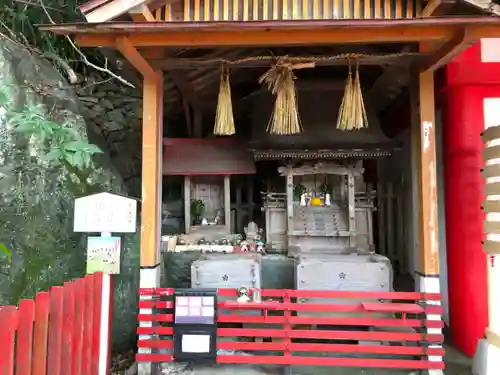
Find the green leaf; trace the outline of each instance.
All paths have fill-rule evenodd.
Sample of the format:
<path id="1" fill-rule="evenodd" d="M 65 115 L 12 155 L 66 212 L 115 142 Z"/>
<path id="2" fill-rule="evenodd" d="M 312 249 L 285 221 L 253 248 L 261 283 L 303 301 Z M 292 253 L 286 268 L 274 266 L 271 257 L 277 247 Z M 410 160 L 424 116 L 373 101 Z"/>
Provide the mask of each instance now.
<path id="1" fill-rule="evenodd" d="M 45 155 L 46 160 L 51 161 L 55 160 L 60 159 L 63 155 L 62 151 L 58 148 L 55 148 L 51 150 Z"/>
<path id="2" fill-rule="evenodd" d="M 0 243 L 0 253 L 4 254 L 8 259 L 10 262 L 12 258 L 12 255 L 8 248 L 2 243 Z"/>

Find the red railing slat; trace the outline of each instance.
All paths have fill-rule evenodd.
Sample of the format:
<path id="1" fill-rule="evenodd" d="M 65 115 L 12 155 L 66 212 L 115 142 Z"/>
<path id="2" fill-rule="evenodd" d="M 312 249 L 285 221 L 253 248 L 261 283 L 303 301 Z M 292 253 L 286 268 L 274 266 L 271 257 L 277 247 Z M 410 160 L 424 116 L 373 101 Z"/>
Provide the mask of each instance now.
<path id="1" fill-rule="evenodd" d="M 0 346 L 3 354 L 0 357 L 0 375 L 14 375 L 14 366 L 15 360 L 14 356 L 15 352 L 15 334 L 18 323 L 18 312 L 15 306 L 2 306 L 0 309 Z"/>
<path id="2" fill-rule="evenodd" d="M 85 319 L 84 323 L 83 344 L 83 357 L 82 361 L 83 365 L 82 373 L 86 375 L 87 374 L 92 374 L 92 363 L 91 359 L 92 354 L 93 332 L 94 318 L 93 314 L 94 292 L 94 284 L 92 276 L 88 275 L 84 277 L 85 295 Z"/>
<path id="3" fill-rule="evenodd" d="M 85 308 L 86 304 L 85 291 L 85 284 L 84 279 L 78 279 L 75 283 L 75 310 L 73 331 L 72 348 L 73 357 L 72 364 L 71 375 L 84 375 L 82 371 L 83 343 L 85 321 Z"/>
<path id="4" fill-rule="evenodd" d="M 17 337 L 16 369 L 16 375 L 31 375 L 31 370 L 33 355 L 33 338 L 35 314 L 35 302 L 31 299 L 22 299 L 19 304 L 19 323 Z"/>
<path id="5" fill-rule="evenodd" d="M 34 331 L 33 354 L 33 360 L 32 375 L 47 375 L 47 363 L 49 319 L 50 303 L 50 294 L 47 292 L 41 292 L 36 294 L 35 301 L 35 316 Z"/>
<path id="6" fill-rule="evenodd" d="M 61 375 L 71 375 L 73 355 L 73 336 L 75 312 L 75 296 L 74 291 L 75 284 L 71 282 L 64 283 L 63 292 L 64 297 L 63 306 L 62 346 Z"/>
<path id="7" fill-rule="evenodd" d="M 101 318 L 101 314 L 102 300 L 101 294 L 103 282 L 102 274 L 93 274 L 94 289 L 93 290 L 93 318 L 92 343 L 91 359 L 92 361 L 92 373 L 97 375 L 99 371 L 99 358 L 100 330 L 101 328 L 99 323 Z"/>
<path id="8" fill-rule="evenodd" d="M 63 287 L 57 286 L 51 287 L 50 296 L 49 330 L 48 343 L 48 354 L 47 367 L 48 375 L 61 375 L 62 344 L 63 312 L 64 292 Z"/>
<path id="9" fill-rule="evenodd" d="M 232 351 L 257 351 L 262 354 L 257 356 L 239 355 L 217 355 L 217 363 L 292 365 L 310 365 L 407 369 L 443 369 L 444 361 L 435 362 L 427 360 L 429 356 L 443 357 L 445 352 L 441 345 L 444 339 L 443 334 L 428 334 L 427 328 L 444 328 L 443 320 L 428 320 L 428 314 L 442 315 L 444 308 L 429 301 L 441 301 L 441 295 L 412 292 L 367 292 L 273 290 L 260 289 L 263 302 L 238 303 L 235 298 L 231 301 L 219 301 L 217 323 L 254 324 L 253 328 L 226 328 L 220 325 L 217 329 L 217 337 L 248 338 L 272 338 L 272 342 L 252 341 L 218 341 L 217 349 Z M 140 308 L 155 308 L 160 310 L 152 314 L 138 314 L 138 321 L 159 322 L 151 327 L 139 327 L 136 332 L 141 335 L 152 335 L 151 339 L 138 340 L 138 347 L 173 351 L 173 327 L 164 324 L 173 322 L 173 301 L 161 298 L 175 294 L 173 289 L 140 289 L 140 295 L 153 296 L 152 300 L 138 302 Z M 165 362 L 173 360 L 173 353 L 137 354 L 136 360 L 146 362 Z M 325 358 L 321 353 L 349 353 L 396 356 L 394 358 L 337 358 Z M 218 297 L 237 297 L 237 289 L 218 289 Z M 339 327 L 377 327 L 373 330 L 361 329 L 347 330 Z M 306 352 L 319 354 L 315 357 L 293 355 Z M 307 342 L 309 340 L 328 340 L 321 343 Z M 282 352 L 277 355 L 266 355 L 266 352 Z M 326 326 L 334 326 L 339 328 L 325 330 Z M 346 343 L 353 340 L 359 344 Z M 349 298 L 358 300 L 349 303 Z M 338 313 L 349 313 L 347 317 Z M 159 340 L 155 335 L 163 336 Z M 431 343 L 439 346 L 430 347 Z"/>
<path id="10" fill-rule="evenodd" d="M 103 283 L 103 275 L 99 273 L 57 286 L 52 287 L 49 292 L 38 292 L 33 299 L 20 300 L 18 307 L 12 306 L 0 306 L 0 375 L 50 375 L 98 375 L 101 343 L 101 303 Z"/>
<path id="11" fill-rule="evenodd" d="M 404 369 L 444 369 L 444 362 L 433 362 L 422 360 L 388 359 L 358 358 L 337 358 L 321 357 L 320 361 L 322 366 L 351 367 L 385 368 Z M 285 356 L 253 356 L 231 355 L 217 355 L 217 363 L 232 364 L 258 364 L 263 365 L 267 364 L 282 365 L 309 365 L 318 366 L 319 357 Z M 162 355 L 157 354 L 157 358 Z"/>

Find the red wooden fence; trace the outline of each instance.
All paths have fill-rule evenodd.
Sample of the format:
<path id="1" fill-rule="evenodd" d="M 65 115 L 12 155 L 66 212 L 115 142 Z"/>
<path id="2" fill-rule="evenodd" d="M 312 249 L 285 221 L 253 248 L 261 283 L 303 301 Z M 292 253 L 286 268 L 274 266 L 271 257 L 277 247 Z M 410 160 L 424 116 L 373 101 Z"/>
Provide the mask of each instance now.
<path id="1" fill-rule="evenodd" d="M 261 290 L 262 302 L 236 303 L 237 289 L 218 289 L 218 296 L 234 297 L 234 300 L 218 301 L 217 338 L 232 337 L 230 341 L 217 340 L 217 349 L 256 352 L 261 355 L 217 354 L 217 363 L 297 365 L 394 368 L 399 369 L 444 369 L 443 359 L 442 308 L 439 304 L 442 295 L 416 292 L 363 292 L 331 291 Z M 174 360 L 173 349 L 173 289 L 159 289 L 139 289 L 142 299 L 139 303 L 139 309 L 155 309 L 152 314 L 139 314 L 139 322 L 153 322 L 152 327 L 139 327 L 137 333 L 151 337 L 139 339 L 138 347 L 151 349 L 153 353 L 141 353 L 135 358 L 140 362 L 168 362 Z M 356 353 L 358 357 L 327 357 L 324 353 Z M 243 314 L 250 310 L 257 310 L 259 314 Z M 232 324 L 232 328 L 224 327 L 224 324 Z M 158 353 L 159 348 L 169 352 Z M 239 324 L 241 328 L 235 328 L 234 324 Z M 345 343 L 353 340 L 357 343 Z"/>
<path id="2" fill-rule="evenodd" d="M 62 286 L 53 286 L 49 292 L 39 292 L 34 299 L 21 300 L 18 306 L 0 306 L 0 375 L 99 375 L 99 358 L 103 293 L 103 274 L 93 274 L 71 282 L 67 282 Z"/>

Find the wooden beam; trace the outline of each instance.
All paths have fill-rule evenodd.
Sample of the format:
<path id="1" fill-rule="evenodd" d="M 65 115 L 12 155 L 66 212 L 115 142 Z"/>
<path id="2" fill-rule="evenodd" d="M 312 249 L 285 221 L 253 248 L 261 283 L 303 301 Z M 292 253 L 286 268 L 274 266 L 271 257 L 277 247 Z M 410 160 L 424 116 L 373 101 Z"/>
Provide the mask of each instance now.
<path id="1" fill-rule="evenodd" d="M 153 14 L 152 13 L 148 5 L 141 5 L 131 10 L 130 13 L 131 18 L 135 21 L 140 21 L 155 22 L 157 21 Z"/>
<path id="2" fill-rule="evenodd" d="M 258 29 L 236 32 L 232 30 L 211 30 L 191 29 L 183 32 L 165 31 L 159 31 L 155 33 L 135 31 L 127 36 L 130 43 L 136 47 L 177 47 L 181 48 L 208 47 L 218 48 L 223 47 L 239 47 L 293 46 L 310 45 L 313 40 L 316 45 L 368 43 L 388 43 L 395 42 L 402 43 L 424 41 L 440 41 L 453 37 L 454 28 L 444 25 L 438 25 L 431 27 L 363 27 L 319 29 L 310 29 L 306 28 L 286 30 L 278 29 Z M 116 34 L 103 33 L 81 34 L 76 37 L 77 43 L 83 47 L 115 47 Z M 494 26 L 488 30 L 490 36 L 494 32 L 496 36 L 500 36 L 500 27 Z"/>
<path id="3" fill-rule="evenodd" d="M 463 28 L 456 32 L 456 34 L 439 48 L 421 65 L 420 70 L 421 72 L 434 71 L 443 66 L 459 55 L 472 44 L 477 40 L 470 37 L 467 29 Z"/>
<path id="4" fill-rule="evenodd" d="M 129 37 L 121 37 L 116 40 L 116 47 L 131 64 L 146 78 L 147 77 L 151 79 L 156 76 L 156 72 L 142 56 L 132 44 L 128 38 Z"/>
<path id="5" fill-rule="evenodd" d="M 140 254 L 141 266 L 156 266 L 160 260 L 159 256 L 161 221 L 161 194 L 162 172 L 163 109 L 163 75 L 159 70 L 152 75 L 144 76 L 143 91 L 142 147 L 142 193 Z"/>
<path id="6" fill-rule="evenodd" d="M 427 4 L 422 11 L 422 17 L 435 17 L 444 15 L 448 13 L 456 3 L 456 0 L 430 0 Z"/>
<path id="7" fill-rule="evenodd" d="M 436 163 L 435 112 L 434 83 L 434 73 L 430 71 L 419 73 L 419 109 L 420 113 L 419 126 L 420 131 L 418 135 L 420 139 L 419 146 L 419 182 L 420 198 L 419 202 L 420 220 L 419 231 L 420 229 L 419 249 L 420 249 L 418 270 L 422 276 L 434 276 L 439 275 L 438 218 Z M 427 46 L 421 44 L 419 48 L 423 51 L 428 50 Z"/>
<path id="8" fill-rule="evenodd" d="M 146 5 L 153 0 L 115 0 L 93 10 L 84 16 L 89 23 L 98 23 L 107 22 L 129 12 L 133 9 L 140 6 Z"/>

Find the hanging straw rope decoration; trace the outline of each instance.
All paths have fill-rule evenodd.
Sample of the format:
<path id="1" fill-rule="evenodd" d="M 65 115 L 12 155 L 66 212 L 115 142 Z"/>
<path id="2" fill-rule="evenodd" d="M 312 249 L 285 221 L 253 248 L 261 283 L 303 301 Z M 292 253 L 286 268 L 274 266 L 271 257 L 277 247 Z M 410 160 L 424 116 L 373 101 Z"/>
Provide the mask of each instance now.
<path id="1" fill-rule="evenodd" d="M 267 128 L 267 132 L 274 135 L 291 135 L 300 133 L 302 130 L 298 109 L 297 94 L 295 84 L 296 77 L 292 70 L 307 68 L 312 68 L 316 65 L 312 63 L 292 64 L 284 58 L 279 60 L 276 64 L 260 77 L 259 84 L 266 84 L 269 91 L 276 97 L 274 109 Z"/>
<path id="2" fill-rule="evenodd" d="M 356 65 L 356 70 L 354 79 L 353 79 L 350 61 L 349 62 L 349 71 L 344 94 L 339 111 L 337 123 L 337 129 L 344 130 L 359 130 L 363 128 L 368 128 L 368 121 L 361 88 L 358 62 Z"/>
<path id="3" fill-rule="evenodd" d="M 213 133 L 215 135 L 223 136 L 234 135 L 235 133 L 235 127 L 231 95 L 230 80 L 230 75 L 229 68 L 224 64 L 221 69 L 220 88 L 219 87 L 218 101 L 216 113 L 215 122 Z"/>

